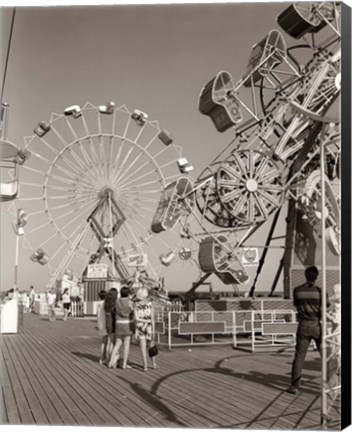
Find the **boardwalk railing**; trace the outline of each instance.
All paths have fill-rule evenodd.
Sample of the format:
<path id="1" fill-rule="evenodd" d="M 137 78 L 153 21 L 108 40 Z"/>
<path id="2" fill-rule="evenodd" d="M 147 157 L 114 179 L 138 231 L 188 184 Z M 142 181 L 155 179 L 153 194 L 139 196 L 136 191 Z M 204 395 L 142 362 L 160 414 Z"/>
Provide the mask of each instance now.
<path id="1" fill-rule="evenodd" d="M 180 346 L 207 345 L 222 344 L 231 344 L 234 327 L 233 312 L 229 311 L 194 312 L 178 311 L 166 311 L 162 314 L 155 314 L 155 319 L 154 324 L 157 343 L 168 346 L 169 350 L 173 347 Z"/>
<path id="2" fill-rule="evenodd" d="M 157 343 L 170 348 L 180 346 L 231 344 L 235 347 L 246 346 L 254 353 L 258 348 L 265 349 L 276 347 L 289 347 L 294 345 L 297 327 L 295 310 L 283 310 L 251 311 L 203 311 L 195 312 L 159 310 L 154 313 L 154 326 Z"/>
<path id="3" fill-rule="evenodd" d="M 234 347 L 249 346 L 252 352 L 254 352 L 259 349 L 277 347 L 287 347 L 295 345 L 295 337 L 297 328 L 296 315 L 296 311 L 284 309 L 285 310 L 239 311 L 234 311 L 235 330 L 233 334 L 233 343 Z"/>

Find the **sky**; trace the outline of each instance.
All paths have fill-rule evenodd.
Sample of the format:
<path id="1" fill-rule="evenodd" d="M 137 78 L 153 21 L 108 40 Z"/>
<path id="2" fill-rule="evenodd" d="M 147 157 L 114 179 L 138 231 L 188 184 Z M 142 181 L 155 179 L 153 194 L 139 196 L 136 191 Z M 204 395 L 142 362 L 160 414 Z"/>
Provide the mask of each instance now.
<path id="1" fill-rule="evenodd" d="M 17 7 L 3 99 L 10 104 L 7 139 L 22 148 L 25 137 L 33 135 L 33 129 L 39 121 L 50 118 L 51 112 L 62 113 L 66 107 L 76 104 L 83 106 L 87 100 L 95 106 L 113 100 L 118 105 L 125 104 L 131 112 L 136 108 L 148 113 L 150 120 L 156 120 L 175 137 L 175 145 L 182 146 L 182 154 L 195 166 L 192 175 L 195 179 L 233 138 L 233 131 L 217 132 L 210 119 L 198 111 L 198 98 L 202 87 L 221 70 L 229 71 L 236 82 L 245 73 L 251 47 L 266 36 L 269 30 L 279 28 L 274 18 L 287 7 L 287 3 L 226 3 L 228 4 L 142 5 L 67 7 Z M 1 203 L 1 290 L 11 289 L 14 279 L 15 253 L 15 235 L 11 226 L 13 216 L 8 213 L 10 203 Z M 48 270 L 28 259 L 29 251 L 20 247 L 19 256 L 18 287 L 25 290 L 32 284 L 38 290 L 44 289 L 48 281 Z M 197 278 L 198 270 L 193 266 L 185 264 L 163 270 L 169 290 L 186 291 Z M 282 243 L 275 242 L 277 248 L 270 250 L 257 285 L 259 290 L 269 291 L 282 253 Z M 3 53 L 6 46 L 12 9 L 2 9 L 3 33 Z M 252 237 L 253 245 L 264 245 L 270 220 Z M 210 280 L 217 291 L 230 290 L 213 275 Z M 276 235 L 281 236 L 285 231 L 283 212 Z M 38 230 L 34 241 L 38 246 L 47 234 Z M 256 268 L 248 268 L 253 281 Z M 285 36 L 288 43 L 293 43 L 289 36 Z"/>

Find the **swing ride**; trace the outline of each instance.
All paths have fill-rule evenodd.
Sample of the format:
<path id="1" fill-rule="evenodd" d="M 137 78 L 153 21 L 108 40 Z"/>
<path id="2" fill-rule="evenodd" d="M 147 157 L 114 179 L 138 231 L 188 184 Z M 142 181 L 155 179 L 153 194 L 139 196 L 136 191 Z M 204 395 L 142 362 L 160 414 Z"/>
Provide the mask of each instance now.
<path id="1" fill-rule="evenodd" d="M 234 137 L 230 143 L 204 170 L 194 183 L 193 191 L 184 192 L 183 199 L 173 186 L 179 202 L 179 208 L 188 208 L 188 212 L 198 221 L 205 236 L 200 242 L 199 261 L 201 269 L 206 272 L 214 273 L 221 278 L 218 262 L 224 262 L 223 252 L 227 253 L 226 267 L 228 275 L 232 274 L 225 283 L 235 282 L 240 285 L 248 283 L 248 278 L 240 260 L 240 252 L 243 244 L 261 225 L 282 208 L 284 203 L 292 201 L 295 208 L 303 212 L 306 225 L 312 226 L 316 235 L 320 235 L 319 228 L 323 213 L 326 223 L 326 240 L 333 255 L 339 255 L 340 229 L 340 215 L 338 194 L 340 183 L 338 170 L 340 153 L 340 134 L 338 117 L 332 114 L 337 105 L 340 92 L 340 14 L 338 3 L 295 3 L 277 17 L 278 24 L 287 34 L 295 39 L 303 38 L 305 43 L 288 47 L 281 31 L 272 29 L 265 38 L 253 46 L 247 68 L 242 78 L 236 83 L 229 72 L 221 71 L 202 88 L 199 99 L 199 111 L 210 118 L 218 132 L 223 132 L 232 129 Z M 325 209 L 321 208 L 319 157 L 321 141 L 326 151 L 326 186 Z M 246 231 L 245 236 L 234 244 L 228 244 L 226 236 L 212 235 L 212 226 L 235 232 Z M 167 213 L 172 199 L 160 201 L 156 217 L 160 221 Z M 200 215 L 185 201 L 194 193 Z M 286 261 L 290 261 L 291 254 L 301 252 L 286 248 Z M 285 295 L 290 298 L 292 286 L 286 281 Z M 237 270 L 242 278 L 235 278 Z M 266 243 L 270 247 L 270 237 Z"/>

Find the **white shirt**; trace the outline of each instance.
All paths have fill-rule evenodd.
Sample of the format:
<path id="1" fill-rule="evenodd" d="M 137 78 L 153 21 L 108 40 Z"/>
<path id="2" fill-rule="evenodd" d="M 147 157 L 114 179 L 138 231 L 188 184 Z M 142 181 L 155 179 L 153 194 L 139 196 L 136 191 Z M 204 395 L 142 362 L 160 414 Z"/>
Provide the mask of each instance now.
<path id="1" fill-rule="evenodd" d="M 71 302 L 70 298 L 70 294 L 68 293 L 64 294 L 62 296 L 62 302 L 65 303 L 69 303 Z"/>
<path id="2" fill-rule="evenodd" d="M 47 302 L 49 306 L 51 306 L 55 304 L 56 298 L 56 294 L 52 293 L 48 292 L 50 293 L 47 293 Z"/>

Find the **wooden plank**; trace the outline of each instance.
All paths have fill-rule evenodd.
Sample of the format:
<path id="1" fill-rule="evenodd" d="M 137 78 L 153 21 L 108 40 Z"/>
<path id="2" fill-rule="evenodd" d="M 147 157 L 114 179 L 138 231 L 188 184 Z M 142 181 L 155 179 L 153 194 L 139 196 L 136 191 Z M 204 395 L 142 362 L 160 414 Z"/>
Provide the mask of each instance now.
<path id="1" fill-rule="evenodd" d="M 256 366 L 258 367 L 258 363 Z M 197 360 L 198 362 L 200 361 L 198 360 Z M 252 402 L 253 404 L 253 401 Z"/>
<path id="2" fill-rule="evenodd" d="M 66 424 L 92 425 L 93 424 L 88 415 L 77 405 L 76 401 L 77 393 L 72 394 L 70 386 L 66 387 L 64 382 L 60 379 L 61 378 L 52 372 L 51 363 L 46 362 L 42 354 L 44 351 L 39 352 L 33 349 L 36 345 L 35 341 L 26 337 L 22 341 L 22 345 L 27 345 L 27 350 L 31 352 L 33 361 L 37 362 L 44 376 L 57 395 L 57 399 L 54 395 L 53 401 L 59 401 L 58 409 L 59 407 L 60 409 L 62 421 Z"/>
<path id="3" fill-rule="evenodd" d="M 85 414 L 76 403 L 75 399 L 71 395 L 70 391 L 64 387 L 62 381 L 56 375 L 52 373 L 51 364 L 42 360 L 38 361 L 37 351 L 33 351 L 33 360 L 38 362 L 40 369 L 49 386 L 50 387 L 45 387 L 45 393 L 50 397 L 57 407 L 64 424 L 70 424 L 74 425 L 77 424 L 90 425 L 92 424 L 87 418 Z M 27 346 L 27 350 L 31 350 L 31 346 Z M 54 391 L 47 391 L 51 389 Z"/>
<path id="4" fill-rule="evenodd" d="M 249 407 L 248 408 L 249 411 L 251 411 L 251 406 L 255 405 L 255 401 L 251 398 Z M 254 394 L 258 393 L 257 385 L 255 386 L 254 387 Z M 236 388 L 236 393 L 238 389 L 237 382 L 234 384 L 234 388 Z M 209 385 L 209 379 L 207 379 L 207 389 Z M 231 390 L 232 394 L 234 394 L 233 387 Z M 197 361 L 199 366 L 200 366 L 199 363 L 200 360 L 198 359 Z M 266 393 L 268 392 L 265 388 L 264 392 Z M 264 397 L 266 396 L 265 394 L 260 397 Z M 222 388 L 222 391 L 224 391 L 224 388 Z M 189 362 L 189 360 L 187 363 L 188 366 Z M 181 382 L 180 385 L 182 385 Z M 245 390 L 248 391 L 248 389 Z M 246 385 L 248 385 L 247 383 Z M 258 367 L 258 364 L 257 365 Z"/>
<path id="5" fill-rule="evenodd" d="M 2 392 L 4 396 L 4 416 L 6 412 L 6 414 L 9 424 L 19 424 L 20 417 L 16 401 L 14 395 L 12 387 L 8 374 L 8 368 L 3 355 L 3 350 L 1 346 L 1 356 L 0 361 L 1 366 L 0 370 L 1 374 L 1 386 Z M 1 419 L 1 423 L 3 423 L 2 418 Z"/>
<path id="6" fill-rule="evenodd" d="M 225 427 L 231 424 L 235 421 L 244 421 L 248 422 L 248 418 L 238 411 L 234 411 L 236 405 L 227 400 L 226 401 L 219 391 L 211 399 L 210 395 L 204 395 L 202 396 L 198 389 L 196 391 L 193 385 L 192 387 L 181 391 L 182 397 L 180 404 L 184 410 L 192 410 L 200 416 L 208 421 L 208 427 Z M 167 385 L 163 385 L 163 387 L 159 392 L 159 394 L 169 396 L 171 391 L 173 391 L 177 387 L 171 383 Z M 182 385 L 181 389 L 183 389 L 185 384 L 184 379 L 179 383 Z M 187 374 L 189 379 L 194 378 L 191 374 Z"/>
<path id="7" fill-rule="evenodd" d="M 61 417 L 60 412 L 64 413 L 64 417 L 68 416 L 71 422 L 65 424 L 76 424 L 75 423 L 74 419 L 58 397 L 54 389 L 55 388 L 55 384 L 50 383 L 43 372 L 45 365 L 41 364 L 38 367 L 38 359 L 33 360 L 33 358 L 29 350 L 26 350 L 25 344 L 22 342 L 15 346 L 14 348 L 19 355 L 19 359 L 23 366 L 37 396 L 45 412 L 48 419 L 48 423 L 58 425 L 65 423 Z"/>
<path id="8" fill-rule="evenodd" d="M 32 314 L 24 320 L 26 333 L 17 335 L 13 348 L 22 358 L 19 362 L 39 399 L 43 405 L 43 398 L 48 397 L 52 406 L 58 399 L 62 405 L 69 399 L 85 420 L 86 424 L 93 424 L 92 415 L 81 408 L 84 403 L 105 419 L 106 408 L 102 406 L 107 401 L 110 413 L 113 406 L 124 419 L 122 425 L 165 427 L 256 427 L 260 428 L 279 427 L 291 429 L 296 427 L 305 428 L 319 423 L 319 372 L 309 371 L 298 396 L 293 396 L 284 392 L 288 384 L 291 365 L 287 366 L 287 354 L 250 354 L 240 353 L 226 347 L 193 347 L 191 352 L 186 349 L 179 349 L 171 352 L 161 349 L 157 359 L 160 369 L 144 372 L 136 368 L 129 370 L 108 370 L 97 363 L 100 341 L 94 328 L 95 322 L 81 319 L 50 323 Z M 130 361 L 142 365 L 138 346 L 132 344 Z M 122 424 L 111 418 L 103 424 Z M 75 398 L 75 389 L 83 391 L 83 396 Z M 61 376 L 67 372 L 69 383 Z M 47 368 L 45 374 L 41 374 L 42 366 Z M 66 371 L 59 364 L 63 364 L 70 370 Z M 41 389 L 44 395 L 38 396 Z M 75 423 L 82 424 L 77 418 Z"/>
<path id="9" fill-rule="evenodd" d="M 209 402 L 207 399 L 206 403 L 201 405 L 201 407 L 204 411 L 204 405 L 207 405 L 207 402 Z M 142 377 L 146 377 L 148 375 L 146 374 L 142 374 Z M 156 372 L 158 371 L 153 371 L 153 374 Z M 201 414 L 204 415 L 204 413 Z"/>
<path id="10" fill-rule="evenodd" d="M 258 384 L 257 386 L 254 382 L 254 389 L 253 387 L 254 394 L 258 393 Z M 234 386 L 236 389 L 236 393 L 238 389 L 237 381 L 236 384 Z M 209 385 L 209 379 L 207 379 L 207 388 Z M 253 405 L 254 401 L 252 399 L 251 403 L 253 407 Z M 263 390 L 267 393 L 268 393 L 268 391 L 267 389 Z M 265 393 L 264 395 L 261 395 L 261 397 L 265 397 Z M 232 393 L 234 393 L 233 390 L 234 389 L 231 389 Z M 248 392 L 248 388 L 247 387 L 246 392 Z M 259 364 L 255 365 L 258 366 L 258 365 Z M 246 385 L 248 385 L 247 383 Z M 270 392 L 270 389 L 269 390 Z"/>
<path id="11" fill-rule="evenodd" d="M 36 394 L 33 389 L 30 381 L 20 361 L 21 355 L 20 357 L 13 347 L 14 338 L 8 338 L 6 342 L 8 351 L 11 358 L 19 380 L 20 380 L 24 395 L 29 405 L 36 424 L 48 424 L 48 419 L 44 410 Z"/>
<path id="12" fill-rule="evenodd" d="M 0 424 L 8 424 L 9 422 L 7 415 L 3 391 L 3 387 L 1 385 L 0 392 Z M 1 362 L 0 364 L 2 364 Z"/>
<path id="13" fill-rule="evenodd" d="M 27 399 L 26 398 L 15 368 L 13 364 L 12 359 L 9 353 L 6 345 L 6 341 L 10 336 L 6 336 L 2 335 L 2 341 L 3 355 L 7 370 L 7 375 L 6 377 L 11 386 L 12 386 L 15 403 L 18 409 L 18 412 L 20 416 L 16 423 L 17 424 L 35 424 L 35 420 L 33 417 L 32 412 Z M 17 337 L 15 335 L 11 337 Z"/>
<path id="14" fill-rule="evenodd" d="M 242 387 L 244 391 L 244 396 L 240 395 L 242 401 L 244 397 L 250 396 L 250 401 L 251 405 L 258 403 L 260 403 L 260 399 L 264 398 L 264 400 L 268 398 L 268 394 L 272 393 L 272 390 L 259 386 L 256 382 L 252 382 L 253 390 L 253 395 L 249 394 L 252 393 L 248 387 L 251 383 L 243 380 L 237 381 L 237 379 L 234 385 L 236 389 L 237 394 Z M 218 386 L 221 386 L 223 392 L 226 392 L 226 381 L 220 383 L 222 377 L 217 377 Z M 207 388 L 211 383 L 211 375 L 207 379 Z M 256 398 L 259 397 L 259 401 L 257 403 Z M 248 358 L 245 361 L 246 365 L 248 362 Z M 234 393 L 232 388 L 230 392 Z M 288 387 L 289 381 L 288 379 L 287 385 Z M 226 380 L 226 375 L 224 375 L 225 379 Z"/>
<path id="15" fill-rule="evenodd" d="M 114 384 L 111 380 L 111 373 L 112 374 L 117 371 L 112 370 L 106 371 L 106 368 L 105 371 L 105 375 L 110 375 L 105 378 L 109 381 L 107 383 L 110 387 Z M 110 395 L 110 399 L 111 401 L 111 397 L 115 398 L 118 393 L 121 382 L 117 384 L 115 389 L 112 390 L 115 392 Z M 131 404 L 129 408 L 129 413 L 130 417 L 133 416 L 134 411 L 138 411 L 136 409 L 132 410 L 132 414 L 131 411 Z M 86 368 L 86 366 L 82 366 L 84 375 L 85 378 L 87 376 L 85 368 Z M 150 411 L 146 410 L 146 416 L 150 416 Z M 98 366 L 98 370 L 102 372 L 102 367 Z M 71 347 L 71 352 L 72 350 L 72 346 L 68 341 L 68 346 Z M 119 407 L 119 412 L 121 415 L 121 407 Z M 79 362 L 76 362 L 76 366 L 79 366 Z M 127 418 L 126 422 L 129 424 L 130 422 Z M 98 372 L 96 368 L 95 372 Z M 72 359 L 71 357 L 71 361 L 72 363 Z M 92 376 L 94 376 L 93 373 Z"/>
<path id="16" fill-rule="evenodd" d="M 52 369 L 60 378 L 65 384 L 65 389 L 70 388 L 76 399 L 76 404 L 77 402 L 84 413 L 85 411 L 94 425 L 115 424 L 122 425 L 121 418 L 123 418 L 127 425 L 134 424 L 118 412 L 118 406 L 113 406 L 108 400 L 102 401 L 99 397 L 95 398 L 97 391 L 97 387 L 89 386 L 89 376 L 80 374 L 79 374 L 76 366 L 71 359 L 69 359 L 64 355 L 63 351 L 60 352 L 44 353 L 46 360 L 52 364 Z M 60 365 L 67 365 L 69 360 L 71 361 L 70 368 L 65 368 L 64 373 L 60 370 Z M 57 360 L 61 360 L 59 364 Z"/>
<path id="17" fill-rule="evenodd" d="M 144 426 L 146 422 L 150 426 L 155 426 L 155 421 L 153 421 L 153 424 L 148 423 L 148 417 L 150 417 L 150 411 L 149 404 L 145 404 L 144 406 L 138 398 L 133 397 L 131 401 L 130 394 L 126 397 L 128 398 L 126 402 L 129 404 L 128 408 L 130 417 L 134 417 L 136 412 L 143 417 L 137 419 L 138 423 L 137 424 L 141 423 Z M 111 392 L 110 398 L 116 398 L 118 394 L 122 389 L 127 390 L 127 393 L 131 391 L 131 384 L 133 384 L 140 381 L 137 376 L 135 380 L 130 384 L 124 385 L 126 383 L 120 381 L 116 384 L 116 388 L 112 387 L 114 383 L 111 378 L 112 374 L 116 375 L 118 371 L 114 370 L 107 370 L 100 367 L 99 370 L 101 370 L 106 383 L 111 388 Z M 131 370 L 128 371 L 120 371 L 126 375 L 126 372 L 130 377 L 132 372 Z M 82 368 L 85 369 L 85 374 L 86 372 L 87 366 L 82 364 Z M 91 371 L 96 373 L 96 369 Z M 143 387 L 138 390 L 143 391 Z M 165 421 L 160 423 L 165 425 Z M 148 399 L 150 399 L 151 397 L 150 393 Z M 85 345 L 83 347 L 87 348 Z M 124 401 L 126 399 L 121 399 Z M 121 410 L 121 406 L 119 409 Z M 144 412 L 140 410 L 144 410 Z M 156 422 L 159 423 L 159 421 Z"/>
<path id="18" fill-rule="evenodd" d="M 183 395 L 189 391 L 190 397 L 192 401 L 192 404 L 196 403 L 196 400 L 201 400 L 203 396 L 202 395 L 208 392 L 210 396 L 205 396 L 201 406 L 202 409 L 211 405 L 217 406 L 217 412 L 220 410 L 223 421 L 219 424 L 223 424 L 224 418 L 229 412 L 233 412 L 233 405 L 229 405 L 226 401 L 222 403 L 221 399 L 217 400 L 217 393 L 219 396 L 223 396 L 224 390 L 224 386 L 215 385 L 213 390 L 209 388 L 209 384 L 208 373 L 205 378 L 201 376 L 198 380 L 193 374 L 190 380 L 189 375 L 196 371 L 188 371 L 189 373 L 185 379 L 181 372 L 177 375 L 177 384 L 180 388 Z M 233 398 L 235 393 L 234 389 L 235 386 L 229 388 L 229 393 Z M 198 370 L 202 367 L 200 358 L 197 361 Z M 226 404 L 223 413 L 221 406 L 219 409 L 219 403 L 223 405 Z M 206 379 L 207 384 L 205 389 L 204 383 Z M 230 399 L 225 396 L 227 401 Z M 192 365 L 187 364 L 188 367 Z M 158 382 L 160 379 L 158 377 Z M 199 383 L 199 386 L 196 384 Z"/>

